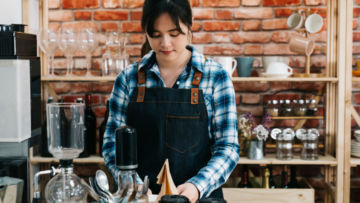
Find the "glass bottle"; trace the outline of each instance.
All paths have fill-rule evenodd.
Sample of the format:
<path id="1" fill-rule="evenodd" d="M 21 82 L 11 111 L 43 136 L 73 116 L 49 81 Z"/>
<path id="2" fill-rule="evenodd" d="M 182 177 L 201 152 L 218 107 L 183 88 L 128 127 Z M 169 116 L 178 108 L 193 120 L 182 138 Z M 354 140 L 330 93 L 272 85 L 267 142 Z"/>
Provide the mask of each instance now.
<path id="1" fill-rule="evenodd" d="M 270 166 L 268 167 L 269 171 L 269 187 L 270 189 L 274 189 L 276 187 L 275 184 L 273 177 L 272 170 L 272 166 Z"/>
<path id="2" fill-rule="evenodd" d="M 80 157 L 86 157 L 93 154 L 96 154 L 96 117 L 94 113 L 91 108 L 91 96 L 90 94 L 86 94 L 85 99 L 86 108 L 85 109 L 85 129 L 86 127 L 85 134 L 85 147 L 84 152 L 80 154 Z"/>
<path id="3" fill-rule="evenodd" d="M 269 179 L 270 173 L 268 168 L 265 168 L 263 178 L 263 188 L 268 189 L 270 188 Z"/>
<path id="4" fill-rule="evenodd" d="M 298 188 L 298 184 L 296 176 L 296 166 L 291 166 L 290 169 L 290 180 L 289 185 L 288 183 L 289 188 Z"/>
<path id="5" fill-rule="evenodd" d="M 239 188 L 251 188 L 252 186 L 248 179 L 248 166 L 246 165 L 243 166 L 242 177 L 240 183 L 238 185 Z"/>
<path id="6" fill-rule="evenodd" d="M 102 151 L 103 139 L 106 127 L 107 122 L 109 115 L 109 101 L 107 101 L 106 106 L 106 110 L 105 114 L 104 119 L 99 128 L 99 147 L 100 151 L 99 153 L 101 157 L 102 155 Z"/>
<path id="7" fill-rule="evenodd" d="M 89 157 L 89 151 L 88 146 L 89 148 L 88 142 L 87 135 L 86 137 L 87 132 L 86 125 L 86 120 L 85 122 L 84 137 L 84 150 L 80 153 L 79 157 Z M 84 103 L 83 98 L 80 97 L 76 99 L 76 103 L 80 103 L 82 104 Z"/>
<path id="8" fill-rule="evenodd" d="M 282 170 L 281 183 L 281 188 L 285 188 L 285 189 L 289 188 L 288 181 L 288 168 L 285 164 L 283 171 Z"/>
<path id="9" fill-rule="evenodd" d="M 45 196 L 46 202 L 66 203 L 70 202 L 75 203 L 85 203 L 87 199 L 87 192 L 85 188 L 81 183 L 80 178 L 75 174 L 73 172 L 72 160 L 60 160 L 60 168 L 61 172 L 51 179 L 47 184 L 45 188 Z"/>
<path id="10" fill-rule="evenodd" d="M 40 147 L 41 149 L 41 156 L 44 157 L 52 157 L 52 156 L 48 149 L 47 126 L 47 124 L 46 117 L 42 126 L 41 143 Z M 54 102 L 54 99 L 51 95 L 48 99 L 47 104 L 49 104 Z"/>

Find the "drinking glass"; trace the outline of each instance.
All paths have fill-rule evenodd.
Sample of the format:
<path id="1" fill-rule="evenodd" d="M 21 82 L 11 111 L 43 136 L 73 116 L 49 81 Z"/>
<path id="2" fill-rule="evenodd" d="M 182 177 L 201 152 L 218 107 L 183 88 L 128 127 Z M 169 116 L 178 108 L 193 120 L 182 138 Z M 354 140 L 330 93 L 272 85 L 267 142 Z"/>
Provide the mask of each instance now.
<path id="1" fill-rule="evenodd" d="M 47 55 L 49 64 L 48 65 L 48 70 L 47 74 L 50 76 L 54 76 L 54 56 L 58 47 L 57 40 L 57 32 L 53 30 L 45 29 L 40 29 L 38 33 L 38 39 L 41 51 L 45 54 Z"/>
<path id="2" fill-rule="evenodd" d="M 92 54 L 96 49 L 98 45 L 98 38 L 96 32 L 90 29 L 85 29 L 79 33 L 79 49 L 83 52 L 85 53 L 87 63 L 86 68 L 87 66 L 87 72 L 86 76 L 91 76 L 91 72 L 90 71 L 92 63 L 91 62 L 91 56 Z"/>
<path id="3" fill-rule="evenodd" d="M 50 153 L 56 158 L 64 160 L 77 158 L 84 148 L 84 132 L 85 128 L 84 121 L 84 112 L 85 106 L 81 103 L 51 103 L 46 105 L 47 115 L 47 125 L 48 147 Z"/>
<path id="4" fill-rule="evenodd" d="M 65 56 L 67 60 L 67 70 L 66 74 L 67 76 L 72 74 L 73 64 L 73 57 L 78 48 L 78 42 L 76 33 L 71 30 L 64 30 L 60 32 L 58 38 L 59 38 L 58 43 L 59 41 L 59 47 Z"/>

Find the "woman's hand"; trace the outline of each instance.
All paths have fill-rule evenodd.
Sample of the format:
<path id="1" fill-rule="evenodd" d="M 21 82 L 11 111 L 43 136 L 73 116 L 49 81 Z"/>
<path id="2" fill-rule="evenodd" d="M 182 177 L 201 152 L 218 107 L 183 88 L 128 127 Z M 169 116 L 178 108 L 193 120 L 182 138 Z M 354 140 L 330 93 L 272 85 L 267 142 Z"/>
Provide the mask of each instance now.
<path id="1" fill-rule="evenodd" d="M 178 186 L 177 189 L 180 195 L 186 196 L 190 201 L 191 203 L 195 203 L 199 198 L 199 192 L 195 185 L 194 185 L 191 183 L 185 183 L 183 184 Z"/>

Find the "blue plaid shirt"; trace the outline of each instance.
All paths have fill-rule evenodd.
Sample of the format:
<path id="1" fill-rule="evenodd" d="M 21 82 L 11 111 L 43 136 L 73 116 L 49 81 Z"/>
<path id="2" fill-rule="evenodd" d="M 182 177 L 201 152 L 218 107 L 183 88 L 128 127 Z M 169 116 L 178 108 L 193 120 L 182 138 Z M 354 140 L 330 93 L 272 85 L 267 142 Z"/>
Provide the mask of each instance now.
<path id="1" fill-rule="evenodd" d="M 239 157 L 240 148 L 238 142 L 237 117 L 234 87 L 230 77 L 224 69 L 210 58 L 206 59 L 203 55 L 196 51 L 194 47 L 190 46 L 187 48 L 192 51 L 192 55 L 191 59 L 180 75 L 173 88 L 190 89 L 192 85 L 192 80 L 194 73 L 194 68 L 202 72 L 202 78 L 199 87 L 203 92 L 209 120 L 208 127 L 209 137 L 214 143 L 211 147 L 212 156 L 208 164 L 199 171 L 198 174 L 187 181 L 195 185 L 198 189 L 200 193 L 200 198 L 207 197 L 214 190 L 224 184 L 237 164 Z M 116 178 L 119 171 L 115 165 L 115 129 L 126 124 L 126 114 L 130 96 L 137 85 L 137 62 L 130 65 L 117 76 L 110 99 L 109 98 L 110 106 L 109 116 L 104 136 L 103 149 L 103 156 L 107 166 Z M 159 68 L 156 62 L 155 53 L 151 51 L 141 59 L 139 68 L 145 68 L 146 78 L 146 87 L 165 87 L 165 84 L 161 78 Z"/>

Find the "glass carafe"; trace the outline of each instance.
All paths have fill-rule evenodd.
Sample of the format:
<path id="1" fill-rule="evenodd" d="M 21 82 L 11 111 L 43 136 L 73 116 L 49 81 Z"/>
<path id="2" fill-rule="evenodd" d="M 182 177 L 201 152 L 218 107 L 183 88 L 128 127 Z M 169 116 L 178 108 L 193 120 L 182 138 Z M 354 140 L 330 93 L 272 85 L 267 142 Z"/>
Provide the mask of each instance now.
<path id="1" fill-rule="evenodd" d="M 307 133 L 302 141 L 303 143 L 303 147 L 301 153 L 301 159 L 310 160 L 317 160 L 318 158 L 318 141 L 319 133 L 317 129 L 308 129 Z"/>
<path id="2" fill-rule="evenodd" d="M 49 152 L 56 158 L 65 160 L 77 158 L 84 148 L 84 104 L 78 103 L 52 103 L 47 105 L 47 120 L 48 140 L 48 144 Z"/>
<path id="3" fill-rule="evenodd" d="M 276 138 L 276 147 L 277 145 L 276 153 L 276 157 L 277 159 L 288 160 L 292 159 L 293 155 L 292 153 L 293 143 L 292 144 L 295 134 L 293 130 L 289 128 L 286 129 L 282 131 L 284 132 L 278 134 Z"/>

